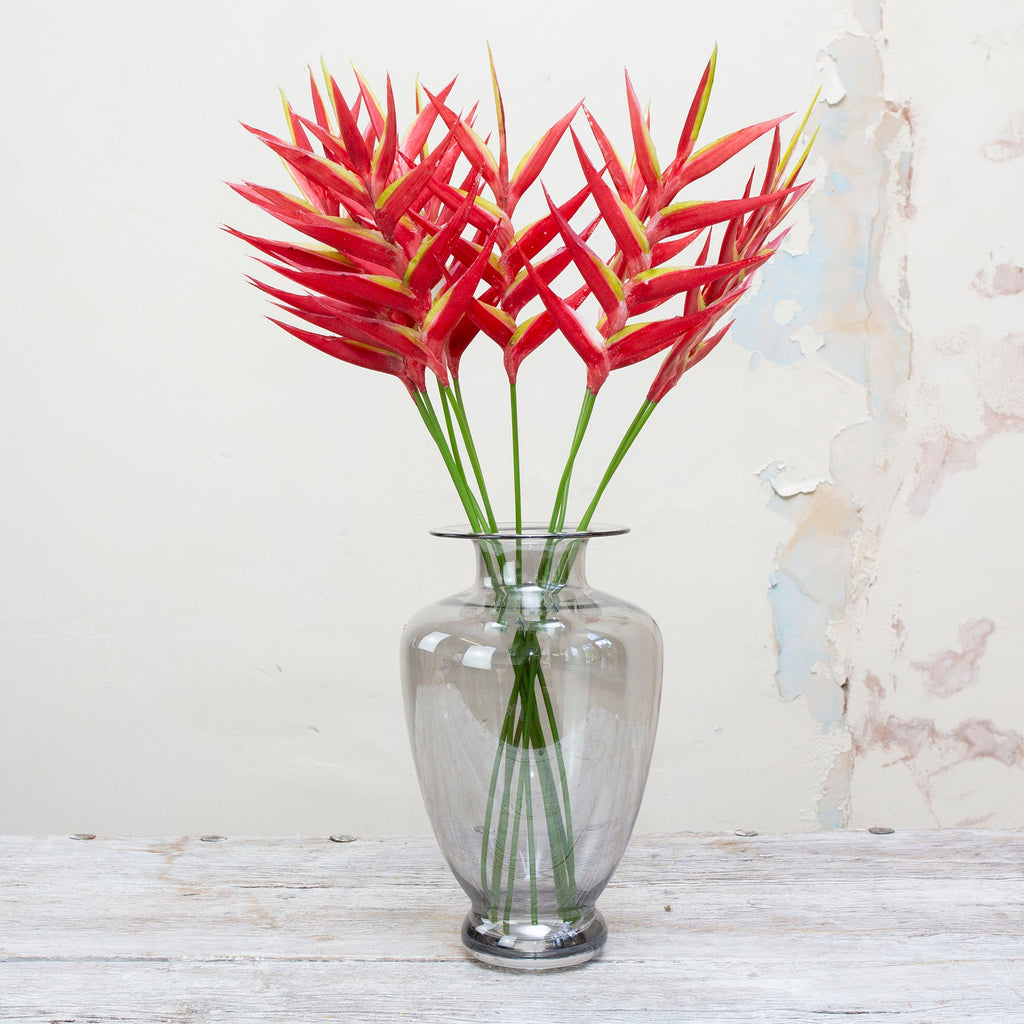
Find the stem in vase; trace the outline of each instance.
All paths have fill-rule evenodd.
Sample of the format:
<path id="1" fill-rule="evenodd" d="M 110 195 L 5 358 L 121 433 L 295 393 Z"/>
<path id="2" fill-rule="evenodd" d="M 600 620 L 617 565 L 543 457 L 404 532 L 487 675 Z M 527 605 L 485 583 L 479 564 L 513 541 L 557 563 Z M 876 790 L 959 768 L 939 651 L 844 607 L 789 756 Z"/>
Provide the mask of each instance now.
<path id="1" fill-rule="evenodd" d="M 571 915 L 565 920 L 573 920 L 571 913 L 576 902 L 574 880 L 568 876 L 567 839 L 562 809 L 559 800 L 559 788 L 555 782 L 548 746 L 545 740 L 535 699 L 532 699 L 528 709 L 530 724 L 528 741 L 537 754 L 537 765 L 546 820 L 551 854 L 554 885 L 560 913 Z M 534 663 L 536 672 L 539 668 L 539 657 Z M 558 743 L 553 736 L 551 744 Z"/>
<path id="2" fill-rule="evenodd" d="M 578 915 L 569 791 L 556 718 L 541 664 L 541 654 L 532 625 L 520 622 L 509 650 L 516 674 L 499 737 L 491 778 L 481 846 L 481 887 L 488 901 L 490 918 L 496 921 L 503 878 L 505 883 L 503 925 L 508 932 L 515 887 L 515 871 L 521 822 L 525 807 L 532 923 L 538 923 L 538 885 L 532 784 L 532 765 L 536 765 L 544 808 L 556 898 L 564 921 L 575 920 Z M 537 694 L 543 699 L 550 737 L 545 737 Z M 493 855 L 489 856 L 491 827 L 495 828 Z M 504 781 L 500 801 L 497 794 L 498 779 Z M 554 764 L 550 751 L 555 748 Z"/>
<path id="3" fill-rule="evenodd" d="M 567 841 L 567 846 L 565 851 L 566 869 L 571 886 L 575 888 L 575 867 L 574 856 L 575 838 L 573 830 L 568 782 L 554 709 L 542 668 L 538 658 L 537 671 L 537 679 L 544 704 L 557 762 L 558 773 L 561 784 L 564 813 L 564 831 Z"/>
<path id="4" fill-rule="evenodd" d="M 527 641 L 521 625 L 509 650 L 515 670 L 514 683 L 504 719 L 508 726 L 499 739 L 485 819 L 489 822 L 495 799 L 496 782 L 504 760 L 504 782 L 499 810 L 491 876 L 491 887 L 488 889 L 486 871 L 482 875 L 482 887 L 492 898 L 491 920 L 497 919 L 497 904 L 505 862 L 511 792 L 517 752 L 524 744 L 525 713 L 518 710 L 521 702 L 525 708 L 527 662 L 522 659 L 522 648 Z M 490 824 L 484 824 L 483 849 L 487 848 Z M 513 847 L 509 857 L 514 864 L 516 851 Z M 531 863 L 531 873 L 535 870 Z"/>

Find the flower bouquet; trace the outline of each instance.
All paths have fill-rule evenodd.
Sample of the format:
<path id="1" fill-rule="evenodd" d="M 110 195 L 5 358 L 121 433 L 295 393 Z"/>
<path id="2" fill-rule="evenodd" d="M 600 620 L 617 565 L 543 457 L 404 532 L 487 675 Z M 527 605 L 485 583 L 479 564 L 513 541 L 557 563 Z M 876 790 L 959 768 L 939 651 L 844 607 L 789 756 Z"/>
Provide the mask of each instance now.
<path id="1" fill-rule="evenodd" d="M 492 59 L 496 144 L 478 134 L 476 106 L 465 114 L 448 103 L 454 80 L 436 92 L 416 86 L 414 118 L 401 133 L 390 78 L 382 104 L 358 71 L 348 99 L 325 66 L 322 86 L 310 71 L 311 118 L 284 102 L 288 138 L 248 129 L 283 159 L 299 194 L 246 182 L 231 187 L 297 234 L 284 241 L 227 230 L 259 250 L 261 262 L 299 288 L 298 292 L 249 278 L 297 323 L 273 320 L 298 339 L 342 361 L 397 377 L 414 403 L 459 496 L 469 527 L 436 532 L 473 541 L 479 569 L 476 586 L 425 611 L 408 624 L 403 639 L 403 670 L 408 723 L 421 786 L 439 844 L 472 903 L 462 940 L 483 961 L 518 967 L 566 966 L 590 958 L 601 948 L 607 932 L 595 904 L 629 841 L 650 763 L 660 690 L 661 636 L 646 612 L 591 588 L 583 572 L 583 549 L 590 538 L 623 532 L 592 525 L 599 501 L 637 436 L 667 393 L 721 341 L 731 325 L 728 315 L 785 236 L 779 226 L 810 185 L 797 181 L 813 140 L 797 151 L 806 115 L 784 149 L 779 117 L 740 129 L 698 149 L 697 142 L 714 81 L 715 53 L 699 80 L 671 159 L 663 169 L 652 141 L 650 118 L 625 75 L 632 155 L 625 163 L 590 110 L 580 103 L 553 122 L 513 170 L 506 144 L 505 111 Z M 541 344 L 556 335 L 568 342 L 586 368 L 580 411 L 548 520 L 537 526 L 523 521 L 517 386 L 521 365 Z M 460 361 L 468 345 L 482 336 L 499 346 L 507 378 L 514 510 L 507 522 L 495 516 L 460 385 Z M 571 478 L 598 396 L 614 370 L 656 357 L 661 359 L 645 398 L 614 452 L 591 500 L 577 519 L 567 520 Z M 766 135 L 771 140 L 763 172 L 752 171 L 740 196 L 722 199 L 684 200 L 680 195 Z M 539 178 L 558 145 L 571 145 L 581 174 L 574 194 L 551 196 Z M 542 216 L 517 224 L 519 203 L 530 188 L 543 189 Z"/>

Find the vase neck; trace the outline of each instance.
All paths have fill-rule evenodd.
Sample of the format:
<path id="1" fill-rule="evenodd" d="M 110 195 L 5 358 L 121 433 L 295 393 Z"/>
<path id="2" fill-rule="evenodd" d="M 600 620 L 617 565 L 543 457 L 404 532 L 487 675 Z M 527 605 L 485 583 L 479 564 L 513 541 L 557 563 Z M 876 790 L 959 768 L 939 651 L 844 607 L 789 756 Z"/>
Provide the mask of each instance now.
<path id="1" fill-rule="evenodd" d="M 527 537 L 518 539 L 474 539 L 479 585 L 492 589 L 522 586 L 552 588 L 567 586 L 577 587 L 586 585 L 585 558 L 587 539 L 570 538 Z"/>

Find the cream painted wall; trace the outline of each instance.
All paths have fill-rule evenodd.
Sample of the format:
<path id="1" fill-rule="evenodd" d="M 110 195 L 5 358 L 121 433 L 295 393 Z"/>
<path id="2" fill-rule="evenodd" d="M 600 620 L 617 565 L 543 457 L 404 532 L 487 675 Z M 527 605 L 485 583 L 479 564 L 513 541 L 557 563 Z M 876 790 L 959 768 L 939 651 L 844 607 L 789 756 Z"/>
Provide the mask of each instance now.
<path id="1" fill-rule="evenodd" d="M 407 744 L 397 680 L 396 637 L 408 614 L 468 581 L 470 553 L 425 531 L 459 515 L 413 408 L 392 382 L 363 376 L 292 341 L 263 319 L 268 307 L 242 279 L 250 260 L 217 224 L 264 231 L 268 225 L 221 183 L 238 177 L 285 185 L 284 171 L 236 122 L 280 128 L 279 84 L 299 102 L 307 62 L 356 63 L 377 84 L 390 68 L 402 102 L 416 74 L 437 85 L 458 71 L 461 102 L 488 98 L 485 39 L 495 47 L 515 151 L 582 95 L 626 145 L 623 64 L 653 108 L 655 143 L 672 147 L 694 83 L 716 39 L 721 61 L 705 137 L 802 106 L 823 83 L 815 189 L 790 240 L 721 349 L 688 377 L 652 423 L 608 496 L 603 515 L 635 531 L 590 555 L 593 581 L 649 608 L 666 634 L 666 688 L 654 768 L 638 828 L 648 830 L 1024 823 L 1023 561 L 1018 526 L 1024 506 L 1024 251 L 1024 3 L 973 3 L 969 31 L 954 4 L 727 0 L 695 9 L 657 0 L 629 19 L 593 16 L 593 4 L 521 2 L 509 13 L 472 4 L 347 6 L 317 2 L 181 3 L 173 11 L 120 2 L 13 9 L 0 44 L 0 76 L 9 99 L 4 125 L 3 340 L 0 537 L 0 827 L 2 832 L 219 833 L 426 832 Z M 583 378 L 572 355 L 550 342 L 521 379 L 533 514 L 546 514 Z M 648 380 L 645 369 L 604 392 L 577 478 L 577 498 L 591 488 Z M 475 349 L 462 376 L 489 462 L 505 467 L 507 425 L 488 400 L 502 382 L 495 350 Z M 569 188 L 568 164 L 554 164 L 549 181 Z"/>

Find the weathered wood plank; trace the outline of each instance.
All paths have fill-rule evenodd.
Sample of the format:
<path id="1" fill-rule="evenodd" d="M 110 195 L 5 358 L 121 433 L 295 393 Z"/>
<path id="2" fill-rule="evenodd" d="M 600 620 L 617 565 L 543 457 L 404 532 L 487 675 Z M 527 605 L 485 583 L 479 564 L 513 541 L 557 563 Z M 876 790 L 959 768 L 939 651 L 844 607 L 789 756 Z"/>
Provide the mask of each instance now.
<path id="1" fill-rule="evenodd" d="M 556 1021 L 585 1014 L 610 1022 L 817 1021 L 829 1016 L 929 1024 L 1024 1021 L 1024 831 L 946 831 L 873 836 L 863 832 L 756 836 L 671 835 L 638 837 L 601 902 L 612 934 L 600 960 L 571 971 L 525 976 L 478 965 L 461 947 L 457 929 L 467 906 L 431 840 L 385 838 L 338 844 L 313 839 L 145 840 L 0 837 L 0 1022 L 272 1021 L 345 1019 L 372 1021 Z"/>

